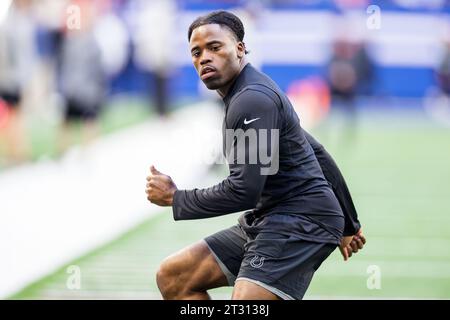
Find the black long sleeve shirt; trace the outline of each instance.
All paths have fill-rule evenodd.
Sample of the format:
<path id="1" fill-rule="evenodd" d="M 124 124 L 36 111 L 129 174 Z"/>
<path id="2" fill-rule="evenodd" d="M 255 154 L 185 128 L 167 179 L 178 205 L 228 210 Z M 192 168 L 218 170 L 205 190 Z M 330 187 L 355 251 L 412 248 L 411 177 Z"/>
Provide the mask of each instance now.
<path id="1" fill-rule="evenodd" d="M 241 72 L 224 98 L 225 108 L 225 115 L 223 123 L 224 153 L 228 158 L 230 175 L 218 184 L 206 189 L 178 190 L 174 193 L 173 206 L 174 220 L 199 219 L 213 217 L 251 209 L 257 221 L 253 223 L 256 231 L 264 228 L 277 227 L 279 232 L 292 233 L 308 241 L 339 243 L 344 231 L 344 216 L 339 202 L 326 179 L 316 156 L 302 129 L 297 115 L 285 94 L 269 77 L 247 64 Z M 260 143 L 263 139 L 258 136 L 258 143 L 248 146 L 246 142 L 246 133 L 267 131 L 267 136 L 276 131 L 279 136 L 275 139 L 268 139 L 267 143 Z M 249 161 L 253 150 L 261 151 L 265 155 L 271 155 L 269 165 L 258 161 L 256 163 Z M 245 146 L 245 162 L 237 161 L 238 152 L 232 153 L 231 150 L 236 150 L 240 144 Z M 300 222 L 293 225 L 286 223 L 286 216 L 296 216 Z M 231 139 L 227 136 L 230 132 L 242 132 Z M 274 172 L 262 174 L 263 169 Z"/>
<path id="2" fill-rule="evenodd" d="M 344 236 L 355 235 L 361 227 L 355 206 L 345 180 L 335 161 L 322 145 L 307 132 L 304 131 L 306 138 L 312 147 L 326 179 L 331 186 L 335 195 L 339 202 L 345 218 Z"/>

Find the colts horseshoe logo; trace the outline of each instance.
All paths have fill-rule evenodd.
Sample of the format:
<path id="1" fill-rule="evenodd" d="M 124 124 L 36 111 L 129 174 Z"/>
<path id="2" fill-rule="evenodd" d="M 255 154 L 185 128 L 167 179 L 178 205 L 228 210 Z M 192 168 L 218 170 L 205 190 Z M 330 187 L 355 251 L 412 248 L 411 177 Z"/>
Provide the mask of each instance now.
<path id="1" fill-rule="evenodd" d="M 259 268 L 262 267 L 262 266 L 264 262 L 264 257 L 260 257 L 256 255 L 255 256 L 250 262 L 250 265 L 255 268 Z M 259 258 L 259 263 L 258 261 Z"/>

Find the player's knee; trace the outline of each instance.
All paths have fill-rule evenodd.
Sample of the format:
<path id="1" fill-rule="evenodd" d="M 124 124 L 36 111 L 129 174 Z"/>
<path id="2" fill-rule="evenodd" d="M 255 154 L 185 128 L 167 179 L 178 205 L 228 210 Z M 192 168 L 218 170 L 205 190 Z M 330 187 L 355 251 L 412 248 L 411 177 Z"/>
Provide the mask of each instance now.
<path id="1" fill-rule="evenodd" d="M 173 263 L 169 260 L 164 260 L 161 264 L 156 274 L 156 279 L 157 285 L 164 299 L 169 299 L 173 298 L 176 293 L 176 284 L 173 267 Z"/>
<path id="2" fill-rule="evenodd" d="M 164 299 L 182 299 L 194 292 L 203 291 L 202 287 L 205 287 L 205 283 L 208 279 L 205 280 L 204 275 L 207 274 L 202 263 L 207 258 L 210 253 L 205 244 L 201 243 L 202 244 L 197 244 L 167 258 L 161 263 L 156 275 L 156 279 L 158 287 Z"/>
<path id="3" fill-rule="evenodd" d="M 234 288 L 232 296 L 232 300 L 279 300 L 280 298 L 271 292 L 264 288 L 254 283 L 247 281 L 237 281 Z"/>
<path id="4" fill-rule="evenodd" d="M 183 287 L 185 282 L 186 281 L 182 281 L 184 272 L 180 266 L 179 261 L 175 258 L 166 258 L 161 264 L 156 274 L 156 281 L 159 289 L 164 299 L 177 299 L 180 294 L 185 291 Z"/>

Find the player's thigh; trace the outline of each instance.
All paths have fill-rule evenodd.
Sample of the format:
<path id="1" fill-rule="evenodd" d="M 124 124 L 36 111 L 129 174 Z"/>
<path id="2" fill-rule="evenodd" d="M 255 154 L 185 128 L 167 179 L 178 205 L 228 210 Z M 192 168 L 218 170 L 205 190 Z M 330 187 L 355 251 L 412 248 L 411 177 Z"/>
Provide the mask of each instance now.
<path id="1" fill-rule="evenodd" d="M 220 231 L 205 238 L 205 240 L 220 267 L 227 278 L 229 286 L 234 286 L 235 281 L 239 272 L 245 251 L 245 246 L 248 240 L 248 237 L 239 224 Z"/>
<path id="2" fill-rule="evenodd" d="M 157 275 L 158 285 L 164 285 L 164 282 L 176 280 L 179 285 L 193 291 L 202 290 L 206 290 L 227 285 L 227 279 L 205 241 L 201 240 L 169 256 L 162 262 Z"/>
<path id="3" fill-rule="evenodd" d="M 232 300 L 280 300 L 280 298 L 268 290 L 257 284 L 246 280 L 238 280 L 235 285 L 232 296 Z"/>

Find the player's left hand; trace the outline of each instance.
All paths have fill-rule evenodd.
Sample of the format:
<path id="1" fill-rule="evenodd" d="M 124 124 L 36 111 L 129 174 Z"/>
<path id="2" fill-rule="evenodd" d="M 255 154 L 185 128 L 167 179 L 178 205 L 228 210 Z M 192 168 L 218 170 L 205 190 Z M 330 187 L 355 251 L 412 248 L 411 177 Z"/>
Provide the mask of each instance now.
<path id="1" fill-rule="evenodd" d="M 366 242 L 366 239 L 362 232 L 361 228 L 355 235 L 351 236 L 347 236 L 342 238 L 339 248 L 344 259 L 346 261 L 354 254 L 352 253 L 356 253 L 363 248 Z"/>
<path id="2" fill-rule="evenodd" d="M 150 174 L 147 178 L 146 190 L 147 198 L 150 202 L 160 206 L 171 206 L 173 201 L 173 197 L 175 192 L 177 188 L 175 184 L 172 180 L 170 176 L 161 173 L 152 165 L 150 169 Z"/>

